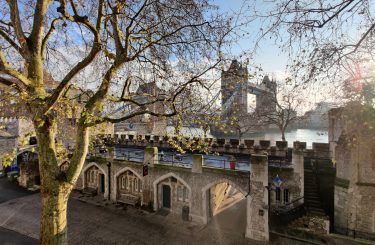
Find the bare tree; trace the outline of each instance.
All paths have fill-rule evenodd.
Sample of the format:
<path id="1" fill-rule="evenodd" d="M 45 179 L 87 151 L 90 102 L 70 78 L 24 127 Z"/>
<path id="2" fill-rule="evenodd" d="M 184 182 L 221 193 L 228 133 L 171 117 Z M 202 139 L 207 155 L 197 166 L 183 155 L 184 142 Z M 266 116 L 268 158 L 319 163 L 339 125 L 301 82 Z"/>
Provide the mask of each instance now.
<path id="1" fill-rule="evenodd" d="M 366 63 L 373 58 L 374 52 L 375 22 L 374 14 L 372 10 L 374 2 L 366 0 L 344 0 L 336 1 L 308 0 L 296 1 L 284 0 L 282 1 L 274 1 L 260 2 L 248 1 L 250 5 L 248 12 L 250 21 L 256 20 L 261 22 L 260 35 L 257 43 L 260 44 L 265 37 L 274 39 L 277 44 L 289 52 L 290 56 L 289 70 L 298 77 L 301 83 L 321 82 L 324 78 L 328 78 L 332 81 L 343 81 L 356 64 Z"/>
<path id="2" fill-rule="evenodd" d="M 239 141 L 241 141 L 242 140 L 244 135 L 254 130 L 258 130 L 261 126 L 261 122 L 257 116 L 256 114 L 243 111 L 244 110 L 239 110 L 240 107 L 236 106 L 235 105 L 228 115 L 222 116 L 222 120 L 221 122 L 224 126 L 224 132 L 226 132 L 230 134 L 234 134 L 233 133 L 237 136 Z"/>
<path id="3" fill-rule="evenodd" d="M 276 89 L 269 93 L 263 96 L 267 96 L 267 100 L 270 105 L 265 108 L 260 108 L 255 110 L 255 114 L 259 121 L 261 125 L 271 125 L 275 126 L 280 130 L 281 134 L 281 139 L 285 142 L 285 133 L 288 127 L 294 122 L 300 119 L 302 117 L 298 117 L 297 112 L 299 110 L 303 107 L 301 95 L 301 91 L 298 86 L 292 86 L 279 82 Z"/>
<path id="4" fill-rule="evenodd" d="M 104 0 L 90 1 L 70 0 L 7 1 L 1 0 L 0 25 L 0 68 L 2 84 L 9 86 L 16 92 L 14 96 L 24 105 L 33 123 L 38 141 L 39 167 L 41 178 L 41 200 L 42 201 L 40 244 L 67 244 L 67 201 L 80 173 L 88 151 L 90 128 L 98 124 L 109 122 L 115 123 L 146 114 L 159 117 L 176 115 L 175 101 L 188 86 L 202 85 L 201 77 L 220 63 L 220 48 L 228 42 L 226 38 L 232 29 L 230 22 L 225 16 L 217 14 L 214 9 L 204 0 L 191 1 L 181 0 L 140 0 L 124 1 Z M 66 112 L 76 107 L 75 146 L 67 168 L 60 169 L 56 149 L 55 140 L 57 133 L 63 133 L 64 129 L 57 126 L 57 122 L 66 119 Z M 132 88 L 151 81 L 166 89 L 169 93 L 142 94 L 147 100 L 138 100 Z M 76 105 L 77 98 L 68 95 L 73 85 L 80 91 L 85 92 L 86 98 Z M 154 112 L 151 105 L 155 103 L 163 103 L 166 109 L 162 112 Z M 120 115 L 112 113 L 117 102 L 125 108 Z M 56 83 L 47 83 L 47 73 L 51 75 Z"/>

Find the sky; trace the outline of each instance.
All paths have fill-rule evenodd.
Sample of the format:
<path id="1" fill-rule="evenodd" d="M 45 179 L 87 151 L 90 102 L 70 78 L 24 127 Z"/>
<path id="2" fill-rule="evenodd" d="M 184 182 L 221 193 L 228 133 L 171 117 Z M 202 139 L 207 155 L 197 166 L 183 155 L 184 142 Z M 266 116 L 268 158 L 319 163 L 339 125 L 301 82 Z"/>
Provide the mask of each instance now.
<path id="1" fill-rule="evenodd" d="M 282 79 L 286 77 L 285 73 L 287 61 L 287 54 L 283 53 L 274 42 L 273 40 L 268 39 L 264 39 L 259 47 L 256 51 L 255 55 L 251 61 L 252 64 L 259 65 L 261 66 L 265 74 L 267 74 L 278 79 Z M 242 53 L 247 50 L 253 50 L 255 41 L 257 37 L 256 35 L 259 30 L 261 23 L 257 20 L 250 24 L 246 27 L 246 31 L 254 34 L 247 35 L 243 38 L 241 38 L 237 44 L 231 50 L 234 56 L 237 57 Z M 244 0 L 214 0 L 213 3 L 219 7 L 221 12 L 226 13 L 239 13 Z"/>

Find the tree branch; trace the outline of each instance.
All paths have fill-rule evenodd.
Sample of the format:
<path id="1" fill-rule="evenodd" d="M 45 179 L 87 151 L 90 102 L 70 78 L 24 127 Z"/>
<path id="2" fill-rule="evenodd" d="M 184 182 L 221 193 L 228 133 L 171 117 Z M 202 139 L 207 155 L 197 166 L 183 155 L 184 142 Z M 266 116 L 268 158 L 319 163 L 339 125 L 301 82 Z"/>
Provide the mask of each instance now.
<path id="1" fill-rule="evenodd" d="M 103 16 L 104 0 L 100 0 L 98 9 L 97 18 L 97 22 L 96 27 L 91 24 L 89 29 L 94 35 L 94 42 L 92 47 L 88 55 L 84 59 L 77 63 L 75 67 L 73 67 L 63 79 L 54 91 L 53 94 L 46 99 L 46 105 L 45 112 L 47 112 L 61 97 L 65 92 L 70 82 L 74 77 L 76 75 L 83 69 L 89 65 L 94 59 L 101 49 L 100 29 Z M 60 8 L 60 12 L 69 19 L 71 19 L 64 10 L 61 9 L 61 7 L 66 5 L 62 5 L 58 8 Z M 88 22 L 83 22 L 86 23 Z"/>
<path id="2" fill-rule="evenodd" d="M 7 33 L 0 29 L 0 34 L 5 40 L 6 41 L 23 57 L 24 57 L 24 53 L 23 52 L 22 47 L 21 47 L 9 37 Z"/>
<path id="3" fill-rule="evenodd" d="M 63 19 L 64 18 L 59 17 L 59 18 L 54 19 L 51 23 L 50 27 L 47 33 L 43 39 L 42 43 L 41 54 L 44 59 L 44 54 L 48 40 L 55 29 L 57 23 Z"/>
<path id="4" fill-rule="evenodd" d="M 10 76 L 11 76 L 20 81 L 20 84 L 17 85 L 20 87 L 28 88 L 30 86 L 31 82 L 28 78 L 13 68 L 9 65 L 2 50 L 0 50 L 0 71 L 1 71 Z"/>
<path id="5" fill-rule="evenodd" d="M 20 18 L 18 5 L 18 1 L 16 0 L 7 0 L 8 5 L 10 9 L 11 20 L 12 24 L 13 27 L 19 42 L 20 43 L 22 47 L 24 52 L 26 51 L 27 43 L 26 41 L 27 39 L 23 31 L 21 24 Z"/>

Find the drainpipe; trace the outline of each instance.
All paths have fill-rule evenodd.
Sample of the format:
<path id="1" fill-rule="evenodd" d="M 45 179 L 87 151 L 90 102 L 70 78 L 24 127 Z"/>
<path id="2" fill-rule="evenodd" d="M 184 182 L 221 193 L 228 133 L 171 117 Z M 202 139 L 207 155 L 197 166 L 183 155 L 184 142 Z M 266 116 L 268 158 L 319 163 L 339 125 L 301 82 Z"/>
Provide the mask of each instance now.
<path id="1" fill-rule="evenodd" d="M 109 162 L 107 163 L 108 171 L 108 200 L 110 200 L 111 192 L 111 162 Z"/>

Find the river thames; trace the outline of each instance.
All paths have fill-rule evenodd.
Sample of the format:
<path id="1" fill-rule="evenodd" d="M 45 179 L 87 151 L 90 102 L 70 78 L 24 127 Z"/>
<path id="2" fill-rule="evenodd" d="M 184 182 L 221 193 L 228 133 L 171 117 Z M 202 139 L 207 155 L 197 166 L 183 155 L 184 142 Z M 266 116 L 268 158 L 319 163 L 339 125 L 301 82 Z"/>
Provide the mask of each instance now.
<path id="1" fill-rule="evenodd" d="M 308 148 L 311 148 L 313 142 L 322 143 L 328 143 L 328 133 L 326 129 L 296 129 L 285 132 L 286 141 L 290 142 L 288 146 L 292 146 L 292 142 L 297 141 L 306 142 Z M 256 142 L 260 140 L 270 140 L 272 145 L 275 145 L 275 141 L 281 141 L 281 133 L 277 131 L 268 131 L 270 132 L 254 133 L 247 134 L 241 138 L 254 139 Z M 184 135 L 192 137 L 203 137 L 204 133 L 202 129 L 199 128 L 183 127 L 180 132 Z M 167 126 L 167 133 L 171 135 L 174 131 L 174 128 L 171 126 Z M 205 136 L 214 138 L 214 136 L 209 133 Z M 234 136 L 222 137 L 225 138 L 237 138 Z"/>

